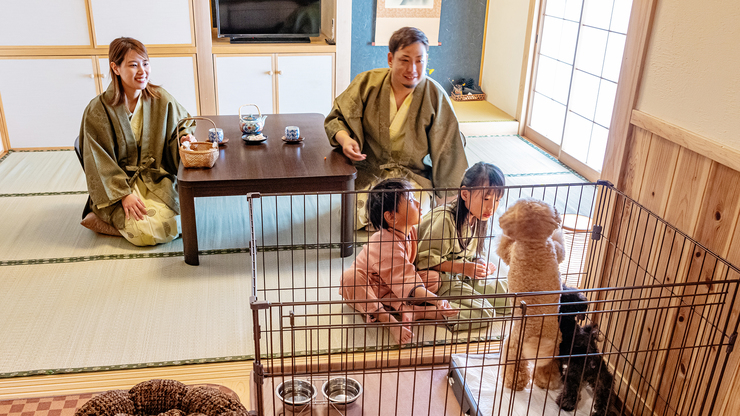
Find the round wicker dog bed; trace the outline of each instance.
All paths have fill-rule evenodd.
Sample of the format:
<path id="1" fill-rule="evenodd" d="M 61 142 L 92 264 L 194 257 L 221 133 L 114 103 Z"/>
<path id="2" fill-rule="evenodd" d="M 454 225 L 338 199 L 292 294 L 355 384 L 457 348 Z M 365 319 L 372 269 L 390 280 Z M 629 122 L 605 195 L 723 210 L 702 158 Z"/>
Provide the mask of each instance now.
<path id="1" fill-rule="evenodd" d="M 137 384 L 128 391 L 120 390 L 112 390 L 92 398 L 75 412 L 75 416 L 113 416 L 120 415 L 153 416 L 157 415 L 176 416 L 200 415 L 211 416 L 248 416 L 247 410 L 237 399 L 226 394 L 217 389 L 205 386 L 188 386 L 176 380 L 168 380 L 156 379 Z"/>

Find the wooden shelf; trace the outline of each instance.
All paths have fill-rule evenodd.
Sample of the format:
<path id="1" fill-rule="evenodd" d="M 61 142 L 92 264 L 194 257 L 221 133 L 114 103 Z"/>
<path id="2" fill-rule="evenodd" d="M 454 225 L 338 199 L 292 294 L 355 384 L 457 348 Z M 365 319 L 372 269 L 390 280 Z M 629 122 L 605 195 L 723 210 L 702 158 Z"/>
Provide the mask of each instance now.
<path id="1" fill-rule="evenodd" d="M 231 44 L 229 38 L 218 38 L 216 34 L 216 29 L 212 29 L 212 54 L 230 54 L 287 53 L 336 53 L 336 46 L 326 43 L 326 37 L 324 36 L 310 38 L 310 43 L 261 43 Z"/>

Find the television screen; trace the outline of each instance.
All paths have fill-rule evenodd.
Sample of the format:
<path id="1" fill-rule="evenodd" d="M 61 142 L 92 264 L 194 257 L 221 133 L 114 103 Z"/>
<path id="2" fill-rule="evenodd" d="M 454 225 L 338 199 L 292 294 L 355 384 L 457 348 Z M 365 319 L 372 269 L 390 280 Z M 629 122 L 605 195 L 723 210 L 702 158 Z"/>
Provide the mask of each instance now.
<path id="1" fill-rule="evenodd" d="M 321 0 L 213 0 L 215 7 L 214 15 L 219 37 L 229 37 L 234 41 L 242 40 L 269 41 L 275 39 L 285 39 L 306 40 L 310 37 L 319 36 L 321 23 Z"/>

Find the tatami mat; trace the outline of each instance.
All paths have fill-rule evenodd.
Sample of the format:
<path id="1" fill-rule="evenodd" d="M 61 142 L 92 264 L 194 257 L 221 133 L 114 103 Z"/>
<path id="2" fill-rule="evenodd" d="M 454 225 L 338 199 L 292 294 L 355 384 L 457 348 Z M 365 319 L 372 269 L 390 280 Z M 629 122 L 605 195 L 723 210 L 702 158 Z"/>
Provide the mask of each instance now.
<path id="1" fill-rule="evenodd" d="M 120 366 L 133 367 L 215 360 L 246 359 L 254 354 L 250 305 L 249 208 L 245 196 L 195 199 L 201 266 L 187 266 L 182 259 L 182 239 L 154 247 L 133 247 L 123 238 L 100 236 L 78 225 L 87 195 L 83 174 L 73 151 L 42 151 L 38 152 L 12 152 L 0 161 L 0 334 L 0 376 L 23 375 L 39 370 L 90 371 Z M 309 195 L 297 197 L 264 197 L 254 201 L 258 253 L 257 280 L 263 290 L 258 296 L 279 308 L 282 301 L 332 299 L 329 303 L 313 310 L 307 307 L 276 310 L 264 327 L 277 331 L 264 335 L 263 353 L 270 344 L 297 354 L 303 351 L 369 349 L 388 342 L 389 332 L 382 328 L 368 330 L 360 315 L 342 303 L 338 291 L 339 275 L 354 259 L 338 257 L 340 196 Z M 470 137 L 466 151 L 471 164 L 481 159 L 499 165 L 507 176 L 507 184 L 566 183 L 580 178 L 518 136 Z M 463 335 L 449 332 L 445 326 L 428 324 L 414 328 L 417 342 L 460 341 Z M 487 333 L 476 333 L 469 336 L 496 337 L 496 328 Z M 316 245 L 288 251 L 288 247 L 305 243 Z M 290 326 L 290 311 L 300 318 Z M 367 233 L 357 233 L 356 239 L 363 242 Z"/>
<path id="2" fill-rule="evenodd" d="M 74 258 L 94 259 L 109 256 L 154 256 L 166 253 L 182 253 L 182 239 L 176 239 L 169 243 L 156 246 L 140 247 L 133 246 L 123 238 L 97 234 L 79 225 L 81 213 L 87 198 L 86 194 L 68 195 L 57 195 L 10 197 L 0 198 L 0 228 L 5 236 L 0 241 L 0 265 L 12 261 L 51 259 L 58 261 L 78 261 Z M 276 210 L 276 197 L 265 197 L 254 201 L 255 221 L 260 245 L 291 245 L 307 243 L 338 243 L 340 239 L 340 197 L 318 196 L 293 199 L 293 211 L 286 209 Z M 247 200 L 245 196 L 196 198 L 196 221 L 198 232 L 199 250 L 247 249 L 250 236 Z"/>
<path id="3" fill-rule="evenodd" d="M 1 268 L 3 289 L 0 294 L 0 331 L 3 335 L 0 344 L 0 374 L 45 369 L 84 368 L 224 357 L 250 356 L 253 352 L 250 301 L 250 262 L 247 254 L 207 256 L 197 268 L 187 265 L 179 258 L 134 259 L 63 264 L 47 264 L 28 266 L 8 266 Z"/>
<path id="4" fill-rule="evenodd" d="M 515 121 L 515 118 L 487 101 L 483 100 L 479 101 L 451 101 L 459 122 L 461 123 L 478 122 Z"/>
<path id="5" fill-rule="evenodd" d="M 521 174 L 525 173 L 529 175 L 559 172 L 570 172 L 568 168 L 558 161 L 545 153 L 519 136 L 513 135 L 509 136 L 490 136 L 468 137 L 466 152 L 470 164 L 483 161 L 495 164 L 508 176 Z"/>
<path id="6" fill-rule="evenodd" d="M 63 192 L 86 192 L 87 190 L 84 173 L 74 151 L 12 152 L 8 154 L 0 164 L 0 194 L 21 194 Z"/>

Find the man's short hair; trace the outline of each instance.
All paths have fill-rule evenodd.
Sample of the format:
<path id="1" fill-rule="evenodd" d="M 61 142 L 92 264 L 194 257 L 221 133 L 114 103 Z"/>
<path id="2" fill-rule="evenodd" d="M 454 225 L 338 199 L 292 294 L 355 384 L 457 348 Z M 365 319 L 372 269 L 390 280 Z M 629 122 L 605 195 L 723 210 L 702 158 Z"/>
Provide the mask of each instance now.
<path id="1" fill-rule="evenodd" d="M 389 41 L 389 50 L 391 54 L 395 54 L 395 52 L 408 46 L 418 42 L 423 43 L 428 53 L 429 47 L 429 41 L 425 34 L 419 29 L 412 27 L 403 27 L 394 32 Z"/>

